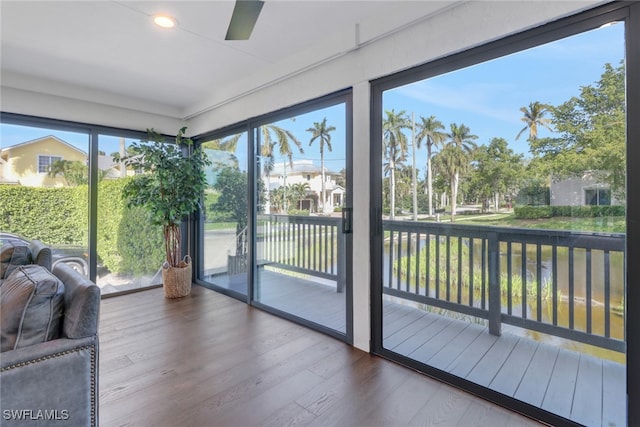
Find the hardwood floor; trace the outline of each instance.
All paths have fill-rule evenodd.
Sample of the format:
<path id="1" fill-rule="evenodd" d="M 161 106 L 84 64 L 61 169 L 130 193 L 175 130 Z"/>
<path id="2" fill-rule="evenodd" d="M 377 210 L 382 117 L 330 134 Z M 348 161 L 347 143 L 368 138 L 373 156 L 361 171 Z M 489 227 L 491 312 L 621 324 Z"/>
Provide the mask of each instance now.
<path id="1" fill-rule="evenodd" d="M 100 333 L 100 426 L 399 426 L 427 425 L 450 426 L 538 426 L 538 423 L 390 362 L 358 350 L 332 338 L 279 318 L 207 289 L 195 285 L 190 297 L 179 300 L 166 300 L 161 288 L 107 299 L 102 302 Z"/>

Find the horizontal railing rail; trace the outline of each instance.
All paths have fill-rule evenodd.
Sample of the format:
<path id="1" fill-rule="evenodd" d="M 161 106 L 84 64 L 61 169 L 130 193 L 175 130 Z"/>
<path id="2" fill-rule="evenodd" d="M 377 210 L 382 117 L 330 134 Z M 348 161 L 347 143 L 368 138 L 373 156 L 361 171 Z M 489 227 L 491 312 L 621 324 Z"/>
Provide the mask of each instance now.
<path id="1" fill-rule="evenodd" d="M 442 223 L 423 223 L 384 220 L 383 225 L 384 235 L 383 292 L 389 295 L 488 320 L 489 330 L 493 335 L 500 335 L 503 323 L 617 351 L 624 352 L 625 235 L 548 230 L 523 229 Z"/>
<path id="2" fill-rule="evenodd" d="M 264 247 L 261 252 L 262 264 L 291 271 L 336 281 L 338 293 L 343 291 L 345 270 L 344 261 L 344 237 L 341 218 L 279 215 L 258 215 L 258 238 Z"/>

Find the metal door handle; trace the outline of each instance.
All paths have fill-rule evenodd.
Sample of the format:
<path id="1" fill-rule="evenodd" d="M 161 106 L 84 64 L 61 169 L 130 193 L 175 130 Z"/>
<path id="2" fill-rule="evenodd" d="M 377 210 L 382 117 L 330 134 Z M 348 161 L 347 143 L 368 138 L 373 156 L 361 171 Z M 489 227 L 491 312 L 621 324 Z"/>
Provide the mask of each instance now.
<path id="1" fill-rule="evenodd" d="M 353 208 L 343 208 L 342 211 L 342 230 L 343 234 L 348 234 L 352 233 L 352 214 Z"/>

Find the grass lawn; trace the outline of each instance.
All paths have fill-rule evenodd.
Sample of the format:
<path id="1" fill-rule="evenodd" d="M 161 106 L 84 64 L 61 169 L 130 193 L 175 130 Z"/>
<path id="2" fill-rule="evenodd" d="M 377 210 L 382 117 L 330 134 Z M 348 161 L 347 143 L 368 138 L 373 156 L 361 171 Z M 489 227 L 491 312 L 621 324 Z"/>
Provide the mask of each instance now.
<path id="1" fill-rule="evenodd" d="M 570 217 L 555 217 L 551 218 L 530 220 L 518 219 L 512 214 L 495 214 L 472 216 L 456 216 L 456 223 L 472 224 L 494 226 L 526 228 L 549 229 L 614 233 L 624 233 L 626 229 L 625 217 L 574 218 Z"/>
<path id="2" fill-rule="evenodd" d="M 204 227 L 205 231 L 215 230 L 228 229 L 234 229 L 235 231 L 236 226 L 236 222 L 205 222 Z"/>

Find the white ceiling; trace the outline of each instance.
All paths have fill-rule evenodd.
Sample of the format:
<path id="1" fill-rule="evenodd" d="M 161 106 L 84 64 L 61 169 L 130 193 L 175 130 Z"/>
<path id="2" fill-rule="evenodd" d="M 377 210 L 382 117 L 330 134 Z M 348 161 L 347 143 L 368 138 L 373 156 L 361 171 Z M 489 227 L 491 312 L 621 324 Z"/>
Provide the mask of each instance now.
<path id="1" fill-rule="evenodd" d="M 224 41 L 235 1 L 1 1 L 0 5 L 1 23 L 1 69 L 3 86 L 54 94 L 181 118 L 187 118 L 246 93 L 297 73 L 455 6 L 457 1 L 299 1 L 267 0 L 249 41 Z M 165 30 L 154 26 L 151 16 L 160 12 L 172 14 L 180 24 L 175 30 Z"/>

